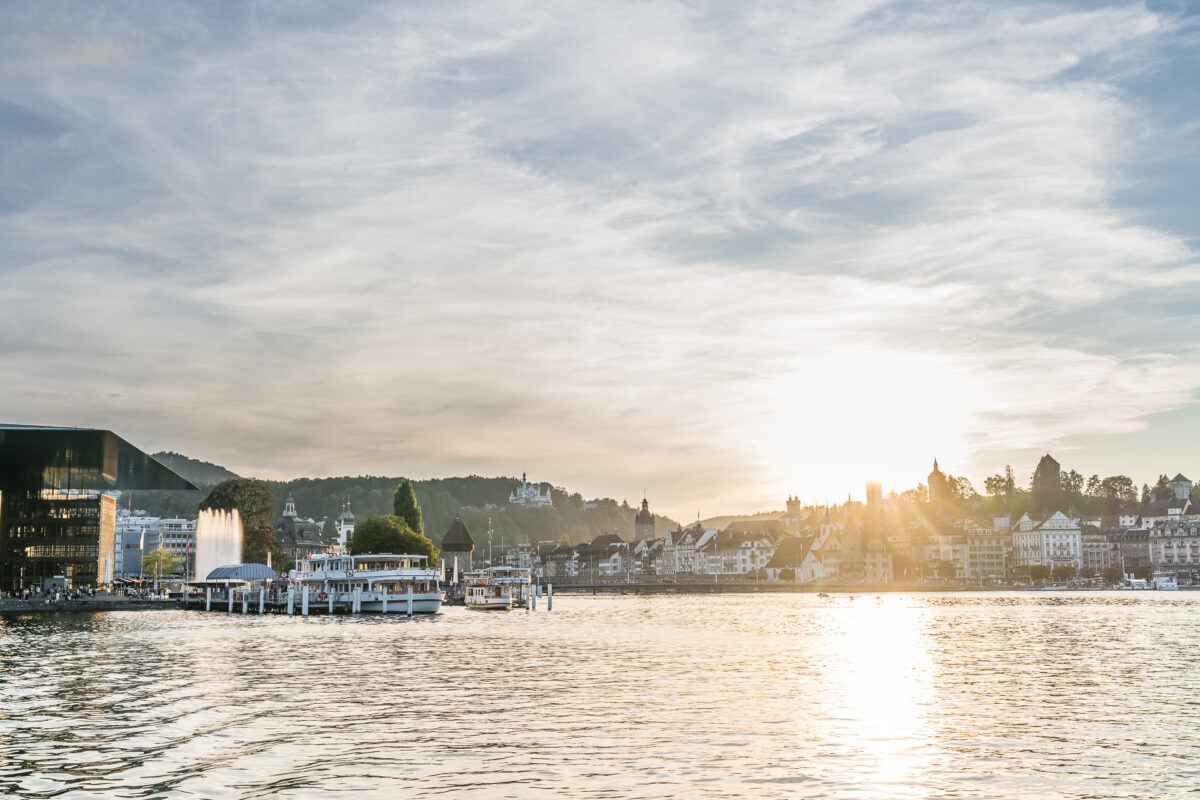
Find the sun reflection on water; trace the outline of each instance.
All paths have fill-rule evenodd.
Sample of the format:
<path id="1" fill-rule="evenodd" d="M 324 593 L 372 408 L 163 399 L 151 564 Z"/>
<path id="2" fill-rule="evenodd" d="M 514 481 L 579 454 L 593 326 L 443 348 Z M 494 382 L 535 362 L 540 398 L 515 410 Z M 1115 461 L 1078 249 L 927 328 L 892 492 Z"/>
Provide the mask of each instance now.
<path id="1" fill-rule="evenodd" d="M 822 637 L 822 685 L 828 687 L 828 707 L 839 710 L 830 720 L 837 728 L 841 768 L 853 763 L 855 781 L 874 794 L 903 796 L 917 793 L 933 751 L 927 717 L 935 673 L 927 647 L 925 612 L 907 597 L 848 596 L 831 599 L 826 636 Z"/>

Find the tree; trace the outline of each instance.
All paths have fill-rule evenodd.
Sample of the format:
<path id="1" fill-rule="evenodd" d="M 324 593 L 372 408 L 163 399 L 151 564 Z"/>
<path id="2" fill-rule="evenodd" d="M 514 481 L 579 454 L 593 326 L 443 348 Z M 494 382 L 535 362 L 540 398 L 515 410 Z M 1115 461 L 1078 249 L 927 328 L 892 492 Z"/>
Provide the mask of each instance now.
<path id="1" fill-rule="evenodd" d="M 942 578 L 955 578 L 957 570 L 955 563 L 951 561 L 941 561 L 936 568 L 937 575 Z"/>
<path id="2" fill-rule="evenodd" d="M 1004 473 L 991 476 L 985 479 L 985 490 L 989 496 L 1001 498 L 1005 501 L 1006 507 L 1010 508 L 1017 489 L 1014 474 L 1010 465 L 1006 465 Z"/>
<path id="3" fill-rule="evenodd" d="M 1083 476 L 1074 470 L 1069 470 L 1064 472 L 1060 473 L 1060 480 L 1062 491 L 1068 502 L 1075 502 L 1082 496 L 1084 487 L 1085 480 Z"/>
<path id="4" fill-rule="evenodd" d="M 356 526 L 348 544 L 351 554 L 358 555 L 376 553 L 427 555 L 431 566 L 436 566 L 438 562 L 437 550 L 431 541 L 423 534 L 412 531 L 405 520 L 395 515 L 383 515 L 369 518 Z"/>
<path id="5" fill-rule="evenodd" d="M 418 534 L 424 534 L 424 529 L 421 509 L 417 502 L 412 483 L 409 479 L 405 478 L 399 482 L 393 497 L 393 507 L 394 515 L 404 520 L 409 530 Z"/>
<path id="6" fill-rule="evenodd" d="M 795 572 L 793 568 L 788 567 L 780 570 L 778 574 L 778 580 L 790 582 L 795 580 Z"/>
<path id="7" fill-rule="evenodd" d="M 1151 491 L 1148 484 L 1143 484 L 1140 502 L 1144 505 L 1150 502 L 1150 493 Z"/>
<path id="8" fill-rule="evenodd" d="M 1039 461 L 1031 480 L 1031 498 L 1034 511 L 1050 513 L 1063 508 L 1063 494 L 1060 475 L 1060 464 L 1047 453 Z"/>
<path id="9" fill-rule="evenodd" d="M 1051 575 L 1051 568 L 1045 565 L 1036 564 L 1030 566 L 1029 569 L 1030 577 L 1032 581 L 1043 581 Z"/>
<path id="10" fill-rule="evenodd" d="M 243 530 L 242 563 L 265 563 L 269 552 L 272 556 L 274 564 L 282 566 L 282 550 L 271 523 L 274 510 L 274 501 L 267 482 L 255 479 L 234 479 L 218 484 L 198 507 L 202 510 L 238 510 Z"/>
<path id="11" fill-rule="evenodd" d="M 1076 568 L 1070 565 L 1055 565 L 1051 572 L 1052 576 L 1056 579 L 1065 580 L 1069 580 L 1075 577 L 1077 573 Z"/>
<path id="12" fill-rule="evenodd" d="M 1108 585 L 1115 585 L 1123 583 L 1124 579 L 1124 574 L 1120 567 L 1108 567 L 1101 572 L 1101 576 Z"/>
<path id="13" fill-rule="evenodd" d="M 1116 513 L 1127 503 L 1136 502 L 1137 498 L 1137 487 L 1129 477 L 1121 475 L 1106 477 L 1100 484 L 1100 492 L 1105 502 L 1105 513 L 1111 514 Z"/>
<path id="14" fill-rule="evenodd" d="M 146 553 L 141 559 L 141 574 L 160 576 L 172 574 L 181 568 L 182 562 L 180 558 L 170 551 L 163 548 L 160 548 Z"/>

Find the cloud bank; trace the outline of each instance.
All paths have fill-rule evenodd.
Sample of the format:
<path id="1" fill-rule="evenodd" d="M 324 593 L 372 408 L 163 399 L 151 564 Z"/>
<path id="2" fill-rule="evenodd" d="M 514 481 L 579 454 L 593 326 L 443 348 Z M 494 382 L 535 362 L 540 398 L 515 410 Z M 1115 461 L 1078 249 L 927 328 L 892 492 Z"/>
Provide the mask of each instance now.
<path id="1" fill-rule="evenodd" d="M 897 488 L 917 482 L 932 457 L 972 477 L 1039 452 L 1137 428 L 1150 415 L 1193 404 L 1198 386 L 1196 233 L 1128 198 L 1170 195 L 1179 188 L 1154 165 L 1198 162 L 1186 132 L 1198 124 L 1155 87 L 1193 64 L 1177 54 L 1196 44 L 1195 18 L 1138 5 L 847 2 L 838 4 L 524 3 L 223 7 L 185 4 L 29 4 L 0 10 L 0 368 L 7 377 L 0 410 L 11 421 L 112 426 L 144 447 L 168 447 L 259 475 L 517 473 L 631 501 L 645 488 L 661 509 L 678 516 L 778 506 L 783 494 L 837 498 L 874 476 Z"/>

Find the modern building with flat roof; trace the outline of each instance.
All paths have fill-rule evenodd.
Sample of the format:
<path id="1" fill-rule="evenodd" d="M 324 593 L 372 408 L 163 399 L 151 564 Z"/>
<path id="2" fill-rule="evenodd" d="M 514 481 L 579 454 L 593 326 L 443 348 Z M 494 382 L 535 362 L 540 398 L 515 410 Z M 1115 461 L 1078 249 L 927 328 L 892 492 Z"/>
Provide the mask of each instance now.
<path id="1" fill-rule="evenodd" d="M 9 592 L 39 586 L 59 576 L 70 586 L 96 586 L 112 582 L 116 500 L 101 493 L 107 490 L 198 489 L 194 485 L 109 430 L 0 424 L 0 591 Z"/>

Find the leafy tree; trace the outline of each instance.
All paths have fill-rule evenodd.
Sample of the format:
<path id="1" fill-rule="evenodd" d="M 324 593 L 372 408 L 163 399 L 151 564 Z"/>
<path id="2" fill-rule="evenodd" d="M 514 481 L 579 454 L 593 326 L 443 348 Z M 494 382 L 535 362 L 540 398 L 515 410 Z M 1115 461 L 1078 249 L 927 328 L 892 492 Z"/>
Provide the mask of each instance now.
<path id="1" fill-rule="evenodd" d="M 1077 573 L 1076 567 L 1069 565 L 1055 565 L 1051 572 L 1052 576 L 1056 579 L 1069 580 L 1075 577 Z"/>
<path id="2" fill-rule="evenodd" d="M 1051 570 L 1049 566 L 1038 564 L 1029 566 L 1029 571 L 1031 580 L 1041 582 L 1045 581 L 1051 574 Z"/>
<path id="3" fill-rule="evenodd" d="M 395 515 L 371 517 L 356 526 L 348 544 L 351 553 L 357 555 L 375 553 L 411 554 L 428 556 L 430 565 L 435 567 L 438 562 L 437 551 L 432 542 L 423 534 L 412 531 L 405 520 Z"/>
<path id="4" fill-rule="evenodd" d="M 1085 481 L 1084 477 L 1079 473 L 1074 470 L 1069 470 L 1060 473 L 1060 481 L 1063 493 L 1068 502 L 1077 502 L 1082 497 Z"/>
<path id="5" fill-rule="evenodd" d="M 1124 582 L 1124 574 L 1120 567 L 1110 567 L 1105 569 L 1101 572 L 1101 576 L 1106 583 L 1110 585 L 1116 585 Z"/>
<path id="6" fill-rule="evenodd" d="M 956 575 L 956 565 L 951 561 L 941 561 L 936 568 L 937 575 L 942 578 L 954 578 Z"/>
<path id="7" fill-rule="evenodd" d="M 1016 483 L 1013 471 L 1010 465 L 1006 465 L 1004 473 L 991 476 L 985 479 L 985 490 L 989 496 L 1003 499 L 1007 508 L 1011 509 L 1012 503 L 1017 491 Z"/>
<path id="8" fill-rule="evenodd" d="M 786 581 L 790 582 L 795 580 L 795 572 L 793 568 L 788 567 L 780 570 L 778 576 L 780 581 Z"/>
<path id="9" fill-rule="evenodd" d="M 1151 490 L 1148 484 L 1143 484 L 1140 501 L 1143 505 L 1150 502 L 1150 494 Z"/>
<path id="10" fill-rule="evenodd" d="M 243 529 L 243 543 L 242 562 L 247 563 L 266 563 L 267 554 L 272 553 L 273 564 L 282 564 L 282 551 L 277 537 L 271 524 L 274 510 L 274 501 L 268 484 L 262 480 L 240 478 L 223 482 L 215 487 L 200 505 L 200 510 L 238 510 Z"/>
<path id="11" fill-rule="evenodd" d="M 170 551 L 163 548 L 160 548 L 146 553 L 141 559 L 141 570 L 143 574 L 161 576 L 169 575 L 180 569 L 182 565 L 181 559 Z"/>
<path id="12" fill-rule="evenodd" d="M 1095 499 L 1102 499 L 1101 481 L 1098 475 L 1094 474 L 1088 478 L 1085 490 L 1086 496 Z"/>
<path id="13" fill-rule="evenodd" d="M 1110 514 L 1116 513 L 1123 505 L 1137 501 L 1137 488 L 1131 479 L 1122 475 L 1106 477 L 1100 484 L 1100 493 L 1104 500 L 1104 512 Z"/>
<path id="14" fill-rule="evenodd" d="M 411 531 L 423 535 L 424 529 L 421 509 L 418 504 L 413 486 L 409 479 L 405 478 L 400 480 L 393 497 L 393 509 L 394 515 L 404 520 Z"/>

